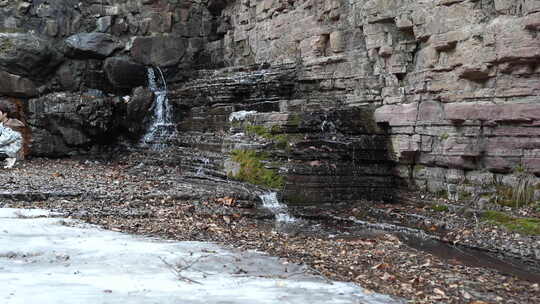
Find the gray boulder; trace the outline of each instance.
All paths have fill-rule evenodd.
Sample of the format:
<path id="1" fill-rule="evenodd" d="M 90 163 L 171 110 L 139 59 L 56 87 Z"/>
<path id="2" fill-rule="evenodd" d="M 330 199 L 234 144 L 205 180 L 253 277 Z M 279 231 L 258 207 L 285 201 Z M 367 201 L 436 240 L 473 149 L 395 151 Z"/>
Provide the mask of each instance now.
<path id="1" fill-rule="evenodd" d="M 121 114 L 120 121 L 120 126 L 123 134 L 132 139 L 139 139 L 142 134 L 146 129 L 149 123 L 148 118 L 150 109 L 154 100 L 154 95 L 148 88 L 141 86 L 134 89 L 132 95 L 124 99 L 118 109 Z"/>
<path id="2" fill-rule="evenodd" d="M 110 56 L 115 50 L 122 48 L 122 47 L 112 35 L 104 33 L 93 32 L 91 33 L 79 33 L 68 37 L 65 41 L 68 56 L 77 57 L 102 58 Z"/>
<path id="3" fill-rule="evenodd" d="M 131 50 L 131 55 L 139 62 L 145 65 L 162 66 L 170 66 L 178 64 L 184 56 L 188 47 L 186 39 L 180 37 L 168 36 L 157 36 L 153 37 L 135 37 Z"/>
<path id="4" fill-rule="evenodd" d="M 94 146 L 104 143 L 112 139 L 114 125 L 113 118 L 114 102 L 112 98 L 97 96 L 82 95 L 78 93 L 53 93 L 37 98 L 29 99 L 27 109 L 27 121 L 31 128 L 32 132 L 31 152 L 33 155 L 55 157 L 83 153 L 89 150 Z"/>
<path id="5" fill-rule="evenodd" d="M 53 71 L 56 66 L 62 61 L 62 56 L 48 41 L 33 34 L 23 33 L 0 33 L 0 69 L 12 74 L 33 78 L 43 77 Z"/>

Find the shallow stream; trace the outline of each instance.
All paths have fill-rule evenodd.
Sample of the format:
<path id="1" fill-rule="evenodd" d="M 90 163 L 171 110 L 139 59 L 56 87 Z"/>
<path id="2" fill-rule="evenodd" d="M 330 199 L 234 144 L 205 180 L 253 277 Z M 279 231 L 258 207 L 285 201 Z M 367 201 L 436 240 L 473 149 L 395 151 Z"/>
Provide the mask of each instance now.
<path id="1" fill-rule="evenodd" d="M 519 259 L 507 256 L 502 257 L 490 252 L 475 248 L 466 247 L 461 245 L 453 245 L 443 242 L 421 230 L 387 223 L 373 223 L 327 216 L 310 216 L 299 214 L 291 215 L 285 205 L 274 199 L 270 208 L 268 202 L 263 199 L 263 207 L 271 210 L 275 217 L 275 222 L 266 224 L 269 229 L 273 229 L 290 234 L 301 234 L 326 238 L 339 239 L 358 239 L 374 238 L 386 234 L 393 234 L 409 247 L 431 254 L 453 265 L 465 265 L 469 267 L 478 267 L 496 270 L 501 273 L 514 276 L 524 280 L 540 283 L 540 265 L 528 263 Z M 284 219 L 295 219 L 293 220 L 282 220 Z"/>

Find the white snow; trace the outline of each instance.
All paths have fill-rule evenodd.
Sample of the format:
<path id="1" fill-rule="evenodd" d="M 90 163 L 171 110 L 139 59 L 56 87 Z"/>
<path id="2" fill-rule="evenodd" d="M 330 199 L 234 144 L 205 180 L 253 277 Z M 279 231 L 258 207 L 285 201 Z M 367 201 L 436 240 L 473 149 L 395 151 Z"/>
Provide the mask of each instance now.
<path id="1" fill-rule="evenodd" d="M 248 116 L 253 115 L 257 113 L 257 111 L 245 111 L 244 110 L 240 111 L 234 112 L 229 115 L 229 121 L 231 122 L 235 120 L 240 121 L 241 121 L 245 120 Z"/>
<path id="2" fill-rule="evenodd" d="M 213 243 L 165 241 L 105 230 L 69 219 L 53 218 L 33 218 L 29 216 L 47 216 L 47 211 L 37 210 L 0 209 L 0 303 L 11 304 L 52 304 L 157 303 L 161 304 L 176 303 L 331 303 L 400 303 L 390 297 L 373 293 L 364 293 L 362 288 L 354 284 L 337 282 L 330 284 L 319 278 L 305 274 L 302 266 L 288 264 L 277 258 L 254 252 L 243 252 L 225 249 Z M 196 263 L 181 273 L 182 276 L 201 283 L 197 284 L 180 280 L 163 260 L 172 265 Z"/>

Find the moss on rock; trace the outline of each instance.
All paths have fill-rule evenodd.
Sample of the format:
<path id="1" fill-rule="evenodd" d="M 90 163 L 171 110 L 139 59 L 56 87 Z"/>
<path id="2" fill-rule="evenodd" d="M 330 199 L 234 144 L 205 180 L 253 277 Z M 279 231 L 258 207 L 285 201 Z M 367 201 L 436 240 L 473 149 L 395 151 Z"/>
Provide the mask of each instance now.
<path id="1" fill-rule="evenodd" d="M 231 152 L 233 161 L 237 162 L 240 166 L 239 173 L 232 177 L 242 181 L 245 181 L 250 183 L 267 187 L 279 189 L 283 188 L 284 182 L 284 177 L 278 174 L 276 170 L 265 168 L 263 161 L 269 158 L 268 154 L 259 152 L 252 150 L 235 150 Z"/>
<path id="2" fill-rule="evenodd" d="M 513 217 L 501 212 L 495 211 L 487 211 L 482 215 L 482 219 L 487 222 L 500 226 L 507 228 L 508 230 L 531 235 L 540 235 L 540 218 L 519 218 Z"/>
<path id="3" fill-rule="evenodd" d="M 289 139 L 288 135 L 284 134 L 276 134 L 281 132 L 281 127 L 276 125 L 271 128 L 266 127 L 258 125 L 247 125 L 243 128 L 247 134 L 256 135 L 272 141 L 274 142 L 276 147 L 280 149 L 286 149 L 289 143 Z"/>

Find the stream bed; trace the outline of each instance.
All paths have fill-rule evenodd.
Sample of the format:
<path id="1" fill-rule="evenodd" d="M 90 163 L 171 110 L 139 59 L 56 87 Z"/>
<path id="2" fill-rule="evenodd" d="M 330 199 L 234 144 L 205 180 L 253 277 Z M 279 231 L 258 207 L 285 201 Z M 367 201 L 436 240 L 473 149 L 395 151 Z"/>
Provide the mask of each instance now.
<path id="1" fill-rule="evenodd" d="M 357 220 L 352 218 L 346 219 L 333 216 L 308 216 L 304 214 L 291 215 L 285 204 L 280 203 L 275 193 L 268 193 L 260 197 L 263 203 L 262 207 L 271 211 L 275 216 L 275 222 L 266 227 L 286 233 L 312 235 L 333 239 L 351 239 L 374 238 L 389 233 L 397 237 L 408 246 L 417 250 L 428 253 L 455 265 L 465 265 L 471 267 L 480 267 L 495 270 L 503 274 L 510 275 L 532 282 L 540 283 L 540 263 L 536 261 L 526 261 L 508 256 L 501 256 L 489 251 L 458 245 L 454 245 L 441 241 L 435 236 L 418 229 L 386 223 L 373 223 Z"/>

